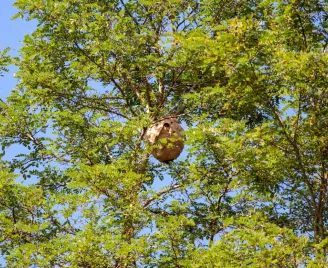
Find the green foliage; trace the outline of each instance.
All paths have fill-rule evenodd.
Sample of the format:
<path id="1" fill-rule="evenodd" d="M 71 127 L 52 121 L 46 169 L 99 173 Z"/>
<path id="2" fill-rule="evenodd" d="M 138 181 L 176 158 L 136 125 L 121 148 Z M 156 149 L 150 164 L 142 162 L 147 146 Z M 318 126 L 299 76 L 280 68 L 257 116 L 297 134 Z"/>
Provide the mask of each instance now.
<path id="1" fill-rule="evenodd" d="M 0 76 L 3 76 L 2 72 L 3 74 L 4 70 L 6 72 L 9 70 L 5 67 L 7 66 L 11 63 L 11 59 L 9 55 L 7 55 L 9 51 L 9 48 L 6 48 L 4 51 L 0 52 Z"/>
<path id="2" fill-rule="evenodd" d="M 306 257 L 303 253 L 307 245 L 307 240 L 303 237 L 297 237 L 291 230 L 284 228 L 280 228 L 274 224 L 265 222 L 265 218 L 261 218 L 263 215 L 254 215 L 251 217 L 244 217 L 240 218 L 226 227 L 231 227 L 230 231 L 222 235 L 218 241 L 208 250 L 200 249 L 194 252 L 192 261 L 188 261 L 184 264 L 189 267 L 279 267 L 296 267 L 307 262 Z"/>
<path id="3" fill-rule="evenodd" d="M 17 0 L 15 4 L 20 12 L 15 16 L 38 21 L 38 28 L 30 35 L 26 35 L 17 65 L 17 85 L 5 102 L 0 103 L 1 170 L 0 177 L 0 249 L 9 267 L 318 267 L 327 267 L 327 215 L 328 145 L 327 129 L 328 95 L 327 43 L 328 3 L 313 0 L 273 1 L 170 0 L 166 1 L 104 0 L 95 1 L 81 0 Z M 168 114 L 177 116 L 185 129 L 185 151 L 179 159 L 168 165 L 158 163 L 150 154 L 153 148 L 145 141 L 145 132 L 152 122 Z M 11 61 L 4 52 L 0 57 L 0 66 L 6 67 Z M 11 159 L 4 156 L 17 147 L 20 152 Z"/>

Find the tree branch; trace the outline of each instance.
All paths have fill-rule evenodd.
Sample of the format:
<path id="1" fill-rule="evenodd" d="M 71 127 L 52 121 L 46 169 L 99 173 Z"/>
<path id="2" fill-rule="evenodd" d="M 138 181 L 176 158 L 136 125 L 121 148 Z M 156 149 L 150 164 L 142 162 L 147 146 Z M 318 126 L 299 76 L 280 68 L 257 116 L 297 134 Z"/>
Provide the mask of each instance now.
<path id="1" fill-rule="evenodd" d="M 169 187 L 165 189 L 164 189 L 157 193 L 152 197 L 145 201 L 143 205 L 142 206 L 143 208 L 147 208 L 150 204 L 153 201 L 168 193 L 181 187 L 183 185 L 178 184 L 174 184 Z"/>

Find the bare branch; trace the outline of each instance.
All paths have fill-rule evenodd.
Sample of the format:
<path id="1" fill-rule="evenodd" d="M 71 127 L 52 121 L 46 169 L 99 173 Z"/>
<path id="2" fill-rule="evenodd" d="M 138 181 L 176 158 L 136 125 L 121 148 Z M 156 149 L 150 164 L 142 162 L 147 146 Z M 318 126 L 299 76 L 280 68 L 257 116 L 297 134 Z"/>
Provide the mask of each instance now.
<path id="1" fill-rule="evenodd" d="M 156 200 L 166 194 L 181 187 L 183 185 L 176 183 L 178 184 L 174 184 L 169 187 L 164 189 L 157 193 L 152 197 L 146 200 L 142 206 L 143 208 L 147 208 L 150 203 L 155 200 Z"/>

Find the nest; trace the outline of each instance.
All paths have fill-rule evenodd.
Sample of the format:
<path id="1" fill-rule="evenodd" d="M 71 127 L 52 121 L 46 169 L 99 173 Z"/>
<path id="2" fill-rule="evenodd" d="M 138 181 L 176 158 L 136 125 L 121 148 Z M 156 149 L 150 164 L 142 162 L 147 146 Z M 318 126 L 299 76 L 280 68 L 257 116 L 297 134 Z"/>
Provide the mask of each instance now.
<path id="1" fill-rule="evenodd" d="M 153 155 L 158 161 L 166 163 L 170 162 L 176 159 L 180 155 L 184 148 L 183 129 L 175 117 L 167 117 L 157 121 L 147 130 L 146 137 L 148 141 L 149 141 L 151 145 L 156 145 L 156 147 L 152 152 Z"/>

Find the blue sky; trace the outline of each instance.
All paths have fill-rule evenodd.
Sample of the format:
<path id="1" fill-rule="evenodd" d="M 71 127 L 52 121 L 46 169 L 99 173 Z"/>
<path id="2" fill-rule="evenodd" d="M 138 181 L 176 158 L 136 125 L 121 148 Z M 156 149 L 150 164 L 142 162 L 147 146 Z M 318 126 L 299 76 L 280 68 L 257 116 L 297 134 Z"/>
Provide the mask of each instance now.
<path id="1" fill-rule="evenodd" d="M 25 35 L 33 32 L 37 25 L 35 21 L 25 21 L 21 19 L 12 20 L 11 18 L 16 14 L 18 10 L 13 6 L 15 1 L 11 0 L 2 0 L 0 8 L 0 51 L 7 47 L 11 48 L 10 55 L 15 56 L 19 56 L 19 49 L 21 48 L 23 39 Z M 0 77 L 0 98 L 5 100 L 15 86 L 17 81 L 14 77 L 14 75 L 16 68 L 11 65 L 9 73 L 4 73 L 4 77 Z M 10 159 L 16 155 L 19 150 L 21 153 L 21 148 L 17 146 L 13 146 L 6 153 L 5 159 Z"/>
<path id="2" fill-rule="evenodd" d="M 10 55 L 17 56 L 23 40 L 25 35 L 30 33 L 34 30 L 36 26 L 36 22 L 30 21 L 31 22 L 24 21 L 20 19 L 12 20 L 11 18 L 17 13 L 17 9 L 12 4 L 16 1 L 8 0 L 2 0 L 0 10 L 0 51 L 9 46 L 12 49 Z M 15 87 L 16 81 L 14 75 L 15 69 L 11 66 L 10 72 L 5 74 L 4 77 L 0 78 L 0 98 L 4 98 L 9 95 L 10 91 Z"/>

